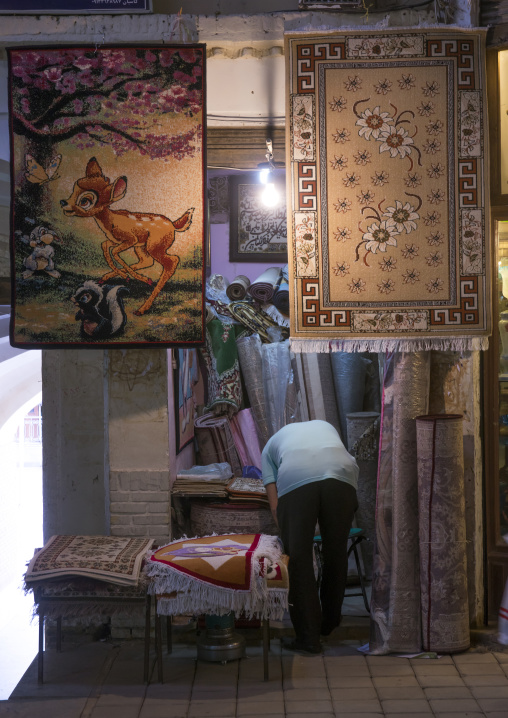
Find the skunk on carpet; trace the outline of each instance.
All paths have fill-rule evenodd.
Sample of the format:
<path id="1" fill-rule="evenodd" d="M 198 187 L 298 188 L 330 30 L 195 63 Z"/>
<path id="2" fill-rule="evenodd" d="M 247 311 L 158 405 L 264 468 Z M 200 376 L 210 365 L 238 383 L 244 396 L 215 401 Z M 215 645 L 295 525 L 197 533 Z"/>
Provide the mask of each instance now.
<path id="1" fill-rule="evenodd" d="M 81 335 L 86 338 L 91 337 L 95 339 L 104 339 L 112 337 L 121 333 L 126 325 L 127 319 L 124 307 L 123 296 L 129 292 L 125 286 L 101 285 L 92 280 L 88 280 L 77 290 L 70 300 L 79 308 L 74 319 L 81 322 Z"/>

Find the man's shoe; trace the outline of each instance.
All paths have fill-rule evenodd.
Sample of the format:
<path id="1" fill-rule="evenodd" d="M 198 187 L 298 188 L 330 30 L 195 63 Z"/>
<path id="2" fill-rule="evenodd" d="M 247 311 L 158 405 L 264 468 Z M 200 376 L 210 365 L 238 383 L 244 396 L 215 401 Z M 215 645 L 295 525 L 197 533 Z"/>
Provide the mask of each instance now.
<path id="1" fill-rule="evenodd" d="M 323 651 L 323 647 L 319 644 L 313 645 L 305 644 L 297 640 L 294 640 L 286 644 L 283 644 L 283 647 L 288 650 L 304 655 L 320 655 Z"/>

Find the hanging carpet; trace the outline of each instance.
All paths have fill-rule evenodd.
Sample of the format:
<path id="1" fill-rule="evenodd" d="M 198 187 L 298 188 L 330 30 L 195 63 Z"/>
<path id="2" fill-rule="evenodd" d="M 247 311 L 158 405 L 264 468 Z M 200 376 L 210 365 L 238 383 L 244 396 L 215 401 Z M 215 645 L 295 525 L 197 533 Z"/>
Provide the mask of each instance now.
<path id="1" fill-rule="evenodd" d="M 413 30 L 370 30 L 286 35 L 287 89 L 290 120 L 287 124 L 287 165 L 291 174 L 292 216 L 288 224 L 290 231 L 291 342 L 293 351 L 413 351 L 433 349 L 467 350 L 487 348 L 491 330 L 489 272 L 488 153 L 484 61 L 485 30 L 425 28 Z"/>
<path id="2" fill-rule="evenodd" d="M 11 144 L 11 265 L 12 287 L 11 344 L 22 348 L 51 347 L 82 347 L 199 346 L 204 340 L 204 247 L 206 206 L 205 45 L 97 45 L 93 46 L 23 47 L 8 49 Z"/>

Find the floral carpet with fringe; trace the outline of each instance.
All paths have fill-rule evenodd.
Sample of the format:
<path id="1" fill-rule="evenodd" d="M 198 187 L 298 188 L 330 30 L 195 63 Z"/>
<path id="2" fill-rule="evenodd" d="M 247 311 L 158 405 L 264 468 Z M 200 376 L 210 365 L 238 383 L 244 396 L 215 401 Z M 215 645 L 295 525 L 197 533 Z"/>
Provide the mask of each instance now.
<path id="1" fill-rule="evenodd" d="M 290 253 L 291 343 L 295 351 L 361 350 L 486 349 L 491 322 L 489 312 L 488 198 L 487 139 L 483 30 L 427 28 L 420 30 L 392 30 L 288 35 L 286 39 L 288 108 L 287 146 L 292 206 Z"/>

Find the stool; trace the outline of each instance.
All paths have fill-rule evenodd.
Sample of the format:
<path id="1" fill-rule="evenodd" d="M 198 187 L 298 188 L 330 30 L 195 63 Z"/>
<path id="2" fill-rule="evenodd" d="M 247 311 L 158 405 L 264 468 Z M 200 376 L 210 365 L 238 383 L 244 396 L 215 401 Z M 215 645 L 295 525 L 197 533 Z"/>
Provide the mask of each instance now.
<path id="1" fill-rule="evenodd" d="M 162 616 L 157 609 L 157 597 L 155 597 L 155 646 L 158 682 L 163 684 L 162 642 Z M 270 648 L 270 625 L 268 619 L 261 619 L 262 635 L 263 661 L 263 671 L 264 681 L 269 681 L 269 667 L 268 656 Z M 167 653 L 171 655 L 173 642 L 172 639 L 172 615 L 166 615 L 166 631 Z M 148 634 L 148 647 L 150 642 Z"/>
<path id="2" fill-rule="evenodd" d="M 112 609 L 126 607 L 144 609 L 145 623 L 143 679 L 146 684 L 149 680 L 149 656 L 150 640 L 151 596 L 147 594 L 145 588 L 127 587 L 113 585 L 101 581 L 85 580 L 87 591 L 79 592 L 84 580 L 78 578 L 73 581 L 60 581 L 56 580 L 40 581 L 34 588 L 34 600 L 39 621 L 38 660 L 38 684 L 42 685 L 44 678 L 44 628 L 45 618 L 49 616 L 56 619 L 57 624 L 56 641 L 56 651 L 61 653 L 61 638 L 62 614 L 67 617 L 72 617 L 74 608 L 78 609 L 75 615 L 79 617 L 82 606 L 87 606 L 88 612 L 107 615 Z M 88 592 L 93 593 L 94 587 L 97 595 L 82 595 Z M 112 589 L 113 595 L 107 595 L 108 586 Z"/>
<path id="3" fill-rule="evenodd" d="M 368 539 L 362 528 L 351 528 L 349 534 L 350 545 L 347 552 L 348 558 L 353 552 L 360 583 L 360 593 L 348 593 L 345 597 L 362 596 L 366 610 L 370 613 L 370 608 L 365 586 L 357 546 L 363 541 Z M 320 585 L 322 576 L 322 539 L 319 534 L 314 537 L 314 544 L 318 573 L 318 585 Z"/>

